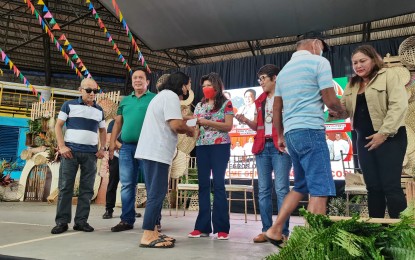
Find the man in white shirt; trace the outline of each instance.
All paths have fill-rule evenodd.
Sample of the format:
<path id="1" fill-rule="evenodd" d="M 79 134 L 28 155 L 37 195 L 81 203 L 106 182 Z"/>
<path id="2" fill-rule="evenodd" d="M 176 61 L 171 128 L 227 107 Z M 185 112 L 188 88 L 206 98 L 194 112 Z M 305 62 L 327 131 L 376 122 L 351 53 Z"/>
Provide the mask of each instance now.
<path id="1" fill-rule="evenodd" d="M 336 161 L 341 160 L 342 156 L 341 155 L 341 150 L 343 154 L 343 159 L 346 157 L 349 151 L 349 143 L 345 140 L 341 138 L 341 134 L 340 133 L 336 133 L 334 143 L 333 141 L 334 159 Z"/>

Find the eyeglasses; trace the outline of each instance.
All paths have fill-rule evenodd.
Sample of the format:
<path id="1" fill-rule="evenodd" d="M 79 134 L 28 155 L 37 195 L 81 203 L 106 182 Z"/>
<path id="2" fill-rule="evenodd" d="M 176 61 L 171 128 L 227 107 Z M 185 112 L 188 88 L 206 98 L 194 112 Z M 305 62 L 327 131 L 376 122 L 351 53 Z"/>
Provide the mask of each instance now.
<path id="1" fill-rule="evenodd" d="M 84 88 L 83 88 L 87 94 L 90 94 L 92 92 L 95 94 L 99 93 L 99 90 L 98 89 Z"/>
<path id="2" fill-rule="evenodd" d="M 264 75 L 258 78 L 258 83 L 260 83 L 266 79 L 266 78 L 270 76 Z"/>

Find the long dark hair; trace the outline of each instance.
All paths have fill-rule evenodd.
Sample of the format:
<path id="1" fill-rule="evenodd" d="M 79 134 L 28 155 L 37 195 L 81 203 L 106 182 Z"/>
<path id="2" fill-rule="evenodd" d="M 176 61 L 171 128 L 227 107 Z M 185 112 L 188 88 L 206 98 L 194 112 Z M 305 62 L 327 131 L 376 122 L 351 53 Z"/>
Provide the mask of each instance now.
<path id="1" fill-rule="evenodd" d="M 384 65 L 383 60 L 382 62 L 381 57 L 371 45 L 362 45 L 358 47 L 352 52 L 352 57 L 359 52 L 369 57 L 374 63 L 375 64 L 372 70 L 369 75 L 369 78 L 372 79 Z M 356 75 L 351 78 L 350 85 L 352 86 L 358 83 L 361 83 L 363 80 L 360 76 Z"/>
<path id="2" fill-rule="evenodd" d="M 224 95 L 223 96 L 224 85 L 222 80 L 219 74 L 213 72 L 206 75 L 202 76 L 200 82 L 201 85 L 203 85 L 203 82 L 207 80 L 211 82 L 212 86 L 215 90 L 216 91 L 216 95 L 214 99 L 214 104 L 213 111 L 215 111 L 219 110 L 222 106 L 224 102 L 228 101 Z M 202 103 L 203 104 L 207 102 L 207 99 L 203 97 L 201 101 Z"/>
<path id="3" fill-rule="evenodd" d="M 187 85 L 189 83 L 190 77 L 184 73 L 182 72 L 176 72 L 172 74 L 171 74 L 165 82 L 159 87 L 159 91 L 166 90 L 164 89 L 170 90 L 177 94 L 178 96 L 183 95 L 183 85 Z"/>

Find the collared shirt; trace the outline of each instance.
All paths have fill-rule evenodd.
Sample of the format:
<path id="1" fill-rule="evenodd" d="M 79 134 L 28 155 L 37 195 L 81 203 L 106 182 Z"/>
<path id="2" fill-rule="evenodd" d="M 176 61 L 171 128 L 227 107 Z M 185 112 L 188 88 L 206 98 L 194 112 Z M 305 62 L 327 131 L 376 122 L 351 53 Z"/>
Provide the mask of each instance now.
<path id="1" fill-rule="evenodd" d="M 408 99 L 406 90 L 404 84 L 400 79 L 397 73 L 391 69 L 382 68 L 377 74 L 368 84 L 365 91 L 365 96 L 370 116 L 374 130 L 384 134 L 395 135 L 400 127 L 405 125 L 405 120 L 408 107 Z M 349 83 L 346 87 L 345 91 L 340 102 L 346 107 L 346 110 L 351 119 L 352 124 L 353 121 L 356 105 L 357 94 L 359 90 L 359 84 L 351 85 Z"/>
<path id="2" fill-rule="evenodd" d="M 283 117 L 284 133 L 294 129 L 324 129 L 324 104 L 321 96 L 320 91 L 324 89 L 333 87 L 332 72 L 328 60 L 320 56 L 311 54 L 309 51 L 301 50 L 294 53 L 290 61 L 286 64 L 277 77 L 275 96 L 280 96 L 283 101 Z"/>
<path id="3" fill-rule="evenodd" d="M 87 106 L 83 101 L 81 97 L 77 99 L 67 101 L 63 104 L 59 113 L 58 118 L 66 122 L 66 129 L 64 139 L 66 145 L 74 151 L 85 152 L 97 152 L 98 138 L 98 128 L 106 128 L 104 113 L 101 107 L 94 102 L 92 106 Z"/>
<path id="4" fill-rule="evenodd" d="M 143 95 L 138 98 L 133 91 L 130 95 L 124 97 L 120 103 L 117 113 L 117 115 L 123 115 L 123 123 L 121 131 L 121 138 L 124 142 L 137 144 L 141 131 L 147 109 L 150 101 L 157 95 L 147 90 Z"/>

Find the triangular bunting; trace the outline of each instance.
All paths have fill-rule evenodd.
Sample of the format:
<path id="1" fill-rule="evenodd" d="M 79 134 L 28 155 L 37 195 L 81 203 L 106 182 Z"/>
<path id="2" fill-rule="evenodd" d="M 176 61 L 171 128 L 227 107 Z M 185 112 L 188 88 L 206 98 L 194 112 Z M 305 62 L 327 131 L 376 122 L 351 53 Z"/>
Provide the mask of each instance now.
<path id="1" fill-rule="evenodd" d="M 55 30 L 60 30 L 60 28 L 58 24 L 55 24 L 52 29 Z"/>
<path id="2" fill-rule="evenodd" d="M 36 3 L 39 5 L 44 5 L 44 2 L 41 0 L 40 0 Z"/>
<path id="3" fill-rule="evenodd" d="M 66 36 L 63 34 L 62 34 L 59 39 L 59 41 L 61 41 L 66 40 Z"/>
<path id="4" fill-rule="evenodd" d="M 93 8 L 92 14 L 95 15 L 96 14 L 96 10 Z"/>
<path id="5" fill-rule="evenodd" d="M 73 49 L 71 44 L 67 45 L 67 51 L 69 51 Z"/>
<path id="6" fill-rule="evenodd" d="M 72 60 L 74 60 L 78 59 L 78 55 L 76 54 L 72 56 Z"/>
<path id="7" fill-rule="evenodd" d="M 50 25 L 52 25 L 56 24 L 56 20 L 52 17 L 52 18 L 49 22 Z"/>
<path id="8" fill-rule="evenodd" d="M 69 45 L 69 41 L 67 40 L 65 40 L 64 45 L 65 46 Z"/>
<path id="9" fill-rule="evenodd" d="M 73 50 L 70 50 L 69 54 L 71 55 L 76 54 L 75 50 L 71 49 Z"/>
<path id="10" fill-rule="evenodd" d="M 49 18 L 47 19 L 53 18 L 52 14 L 48 11 L 43 17 L 44 18 Z"/>
<path id="11" fill-rule="evenodd" d="M 84 65 L 81 70 L 82 72 L 86 70 L 86 67 Z"/>

